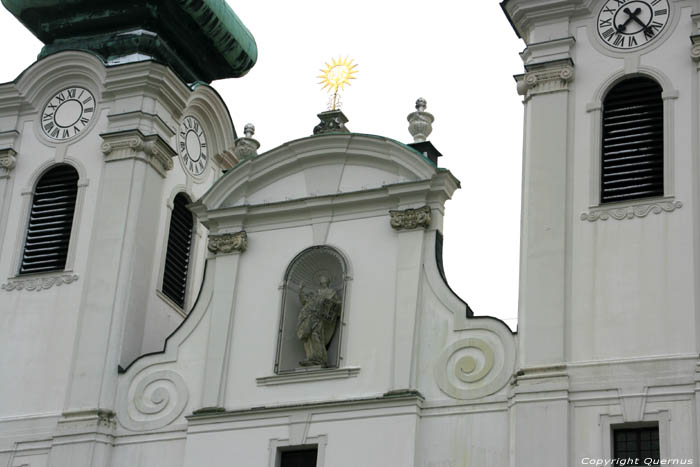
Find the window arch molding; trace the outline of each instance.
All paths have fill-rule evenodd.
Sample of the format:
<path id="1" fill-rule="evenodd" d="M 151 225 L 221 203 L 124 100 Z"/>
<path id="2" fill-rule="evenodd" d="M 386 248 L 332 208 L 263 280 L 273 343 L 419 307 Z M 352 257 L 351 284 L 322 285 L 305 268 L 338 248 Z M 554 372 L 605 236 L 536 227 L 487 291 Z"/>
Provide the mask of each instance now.
<path id="1" fill-rule="evenodd" d="M 184 302 L 183 306 L 181 307 L 163 291 L 163 283 L 166 270 L 166 262 L 172 217 L 175 206 L 175 198 L 181 194 L 186 196 L 191 204 L 196 197 L 190 188 L 183 184 L 178 184 L 172 188 L 166 200 L 166 207 L 162 225 L 163 229 L 161 233 L 161 258 L 157 276 L 156 289 L 157 295 L 160 297 L 182 316 L 186 316 L 193 303 L 195 281 L 192 280 L 199 264 L 198 261 L 200 255 L 196 254 L 201 244 L 201 238 L 203 235 L 203 226 L 196 219 L 195 213 L 191 213 L 193 221 L 189 260 L 186 283 Z"/>
<path id="2" fill-rule="evenodd" d="M 673 162 L 674 158 L 674 140 L 673 136 L 674 124 L 674 104 L 678 96 L 678 92 L 673 86 L 671 81 L 666 74 L 656 68 L 645 66 L 637 66 L 630 70 L 620 70 L 610 75 L 594 92 L 592 101 L 586 107 L 586 111 L 590 114 L 591 130 L 590 170 L 589 175 L 589 207 L 601 207 L 601 194 L 602 130 L 603 104 L 605 98 L 614 87 L 623 81 L 631 78 L 640 77 L 652 79 L 660 85 L 662 90 L 663 112 L 664 198 L 673 198 L 674 192 Z M 640 198 L 614 203 L 621 205 L 648 203 L 648 199 Z"/>
<path id="3" fill-rule="evenodd" d="M 76 200 L 74 208 L 72 225 L 65 266 L 63 270 L 43 273 L 30 273 L 20 275 L 23 277 L 35 274 L 50 275 L 62 275 L 66 273 L 74 272 L 77 247 L 79 243 L 80 230 L 79 228 L 82 216 L 86 188 L 89 184 L 86 167 L 77 159 L 69 156 L 57 157 L 52 160 L 47 161 L 36 167 L 28 178 L 28 183 L 20 190 L 22 215 L 15 242 L 14 254 L 11 263 L 11 270 L 7 276 L 12 277 L 19 277 L 19 274 L 33 200 L 34 191 L 42 176 L 55 166 L 62 164 L 68 165 L 75 169 L 78 175 Z"/>
<path id="4" fill-rule="evenodd" d="M 298 253 L 286 264 L 280 288 L 281 293 L 279 311 L 277 350 L 274 369 L 276 374 L 291 372 L 301 367 L 297 363 L 305 357 L 303 344 L 297 340 L 298 315 L 302 306 L 298 297 L 301 293 L 299 286 L 301 281 L 305 281 L 305 289 L 313 292 L 321 287 L 320 282 L 321 276 L 330 276 L 330 288 L 336 290 L 339 296 L 341 307 L 335 329 L 331 340 L 328 345 L 328 369 L 337 369 L 345 366 L 346 344 L 345 328 L 347 328 L 351 293 L 352 267 L 347 254 L 335 245 L 320 244 L 306 248 Z M 328 262 L 316 260 L 315 266 L 313 256 L 317 257 L 326 254 L 338 260 L 339 270 L 333 271 Z"/>

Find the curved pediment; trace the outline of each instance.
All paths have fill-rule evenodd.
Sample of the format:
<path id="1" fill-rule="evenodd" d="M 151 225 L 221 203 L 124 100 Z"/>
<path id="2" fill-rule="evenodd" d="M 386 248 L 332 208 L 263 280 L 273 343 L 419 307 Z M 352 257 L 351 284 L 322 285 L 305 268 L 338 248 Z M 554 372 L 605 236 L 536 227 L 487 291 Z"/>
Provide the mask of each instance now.
<path id="1" fill-rule="evenodd" d="M 431 179 L 437 172 L 437 167 L 420 153 L 405 145 L 384 137 L 360 134 L 333 134 L 331 135 L 315 136 L 289 142 L 255 158 L 239 164 L 213 186 L 198 202 L 208 210 L 248 205 L 255 205 L 282 202 L 291 200 L 376 189 L 388 185 Z"/>

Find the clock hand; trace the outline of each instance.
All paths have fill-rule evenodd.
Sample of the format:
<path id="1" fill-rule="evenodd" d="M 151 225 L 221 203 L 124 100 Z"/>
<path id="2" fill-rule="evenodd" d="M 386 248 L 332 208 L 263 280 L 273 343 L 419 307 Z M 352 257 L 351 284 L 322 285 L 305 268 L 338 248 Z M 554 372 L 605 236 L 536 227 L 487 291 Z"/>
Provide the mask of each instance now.
<path id="1" fill-rule="evenodd" d="M 630 15 L 630 19 L 634 20 L 636 22 L 644 28 L 646 29 L 647 28 L 647 24 L 646 24 L 640 20 L 637 16 L 641 11 L 640 7 L 636 9 L 635 10 L 634 12 L 630 12 L 629 8 L 624 8 L 624 12 Z"/>
<path id="2" fill-rule="evenodd" d="M 641 22 L 637 17 L 638 14 L 641 13 L 641 8 L 636 8 L 634 12 L 630 12 L 629 8 L 625 8 L 623 11 L 629 15 L 625 22 L 617 26 L 618 32 L 623 32 L 626 28 L 627 24 L 631 21 L 634 20 L 641 25 L 646 28 L 646 25 Z"/>

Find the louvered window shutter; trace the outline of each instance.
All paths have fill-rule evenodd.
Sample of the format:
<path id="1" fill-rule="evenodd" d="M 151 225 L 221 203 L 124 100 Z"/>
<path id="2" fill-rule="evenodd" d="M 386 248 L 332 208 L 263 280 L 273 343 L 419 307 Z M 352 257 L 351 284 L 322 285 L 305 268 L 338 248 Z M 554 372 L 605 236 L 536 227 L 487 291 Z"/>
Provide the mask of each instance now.
<path id="1" fill-rule="evenodd" d="M 637 77 L 622 81 L 610 90 L 604 101 L 603 108 L 603 121 L 601 203 L 657 196 L 664 196 L 663 113 L 662 89 L 658 83 L 651 79 L 643 77 Z"/>
<path id="2" fill-rule="evenodd" d="M 175 198 L 170 223 L 166 256 L 162 288 L 162 292 L 179 306 L 184 307 L 189 266 L 194 222 L 192 213 L 185 206 L 191 202 L 186 195 L 180 193 Z"/>
<path id="3" fill-rule="evenodd" d="M 61 164 L 52 168 L 43 175 L 37 183 L 32 199 L 32 203 L 23 252 L 20 270 L 20 274 L 60 271 L 65 269 L 78 189 L 78 173 L 72 166 Z"/>

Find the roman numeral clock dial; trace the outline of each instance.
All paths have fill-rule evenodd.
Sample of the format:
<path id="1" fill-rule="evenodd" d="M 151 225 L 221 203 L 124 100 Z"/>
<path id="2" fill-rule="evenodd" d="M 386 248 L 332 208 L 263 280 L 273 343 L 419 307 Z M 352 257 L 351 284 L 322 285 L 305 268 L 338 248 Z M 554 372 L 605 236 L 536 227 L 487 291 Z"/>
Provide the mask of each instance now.
<path id="1" fill-rule="evenodd" d="M 669 13 L 670 9 L 668 0 L 608 0 L 603 6 L 599 13 L 597 20 L 597 27 L 598 33 L 603 42 L 616 49 L 629 50 L 643 46 L 657 38 L 669 21 Z"/>
<path id="2" fill-rule="evenodd" d="M 76 86 L 67 88 L 55 94 L 44 107 L 41 118 L 41 126 L 45 135 L 51 139 L 58 141 L 64 141 L 75 137 L 85 130 L 95 114 L 95 99 L 91 92 L 84 88 Z"/>
<path id="3" fill-rule="evenodd" d="M 198 120 L 192 116 L 186 116 L 180 125 L 178 136 L 178 152 L 183 166 L 192 176 L 199 176 L 204 173 L 209 159 L 206 135 L 202 126 Z"/>

